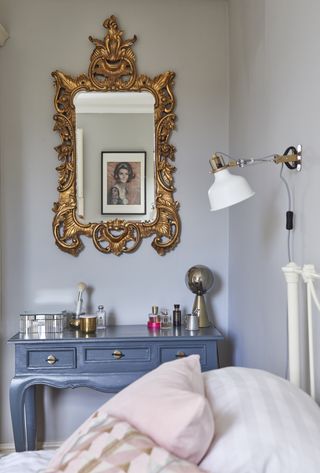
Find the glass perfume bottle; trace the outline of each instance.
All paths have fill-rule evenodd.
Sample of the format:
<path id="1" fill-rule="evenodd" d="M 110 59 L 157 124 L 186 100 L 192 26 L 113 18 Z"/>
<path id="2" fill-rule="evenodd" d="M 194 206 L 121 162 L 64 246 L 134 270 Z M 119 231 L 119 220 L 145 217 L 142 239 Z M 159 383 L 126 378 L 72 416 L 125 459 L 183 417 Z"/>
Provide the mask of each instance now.
<path id="1" fill-rule="evenodd" d="M 149 313 L 147 325 L 149 329 L 156 330 L 160 329 L 160 317 L 158 313 L 158 306 L 153 305 L 152 308 L 152 312 L 150 315 Z"/>
<path id="2" fill-rule="evenodd" d="M 160 312 L 161 329 L 167 329 L 171 327 L 171 318 L 168 314 L 168 309 L 166 308 L 162 308 Z"/>
<path id="3" fill-rule="evenodd" d="M 99 305 L 96 313 L 97 319 L 97 329 L 105 329 L 106 327 L 106 312 L 103 305 Z"/>
<path id="4" fill-rule="evenodd" d="M 181 314 L 180 305 L 178 304 L 174 304 L 173 317 L 173 326 L 181 326 Z"/>

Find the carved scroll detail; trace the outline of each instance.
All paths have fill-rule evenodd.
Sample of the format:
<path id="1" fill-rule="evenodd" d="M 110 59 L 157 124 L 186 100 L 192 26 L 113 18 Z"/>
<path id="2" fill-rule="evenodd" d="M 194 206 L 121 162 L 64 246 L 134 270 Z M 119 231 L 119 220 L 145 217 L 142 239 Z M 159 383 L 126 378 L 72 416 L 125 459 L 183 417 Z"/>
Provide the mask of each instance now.
<path id="1" fill-rule="evenodd" d="M 124 41 L 123 32 L 119 28 L 115 16 L 111 16 L 102 24 L 108 31 L 103 40 L 91 37 L 88 38 L 95 46 L 90 58 L 88 73 L 74 78 L 59 71 L 53 72 L 56 90 L 54 102 L 56 111 L 54 130 L 60 134 L 61 144 L 55 148 L 60 163 L 57 168 L 59 201 L 54 204 L 53 210 L 55 214 L 53 222 L 53 231 L 57 246 L 61 249 L 76 256 L 84 247 L 80 237 L 85 236 L 92 238 L 94 244 L 99 251 L 119 255 L 135 251 L 140 245 L 143 238 L 156 235 L 151 244 L 159 254 L 163 255 L 176 246 L 180 238 L 180 221 L 178 213 L 179 204 L 173 200 L 174 184 L 173 173 L 175 172 L 174 159 L 175 147 L 168 143 L 175 124 L 175 100 L 172 90 L 175 74 L 169 71 L 159 75 L 152 79 L 145 75 L 138 75 L 132 47 L 136 40 L 136 36 Z M 156 169 L 155 198 L 155 217 L 153 221 L 127 221 L 118 219 L 85 225 L 78 221 L 76 211 L 76 168 L 75 117 L 74 96 L 80 91 L 150 91 L 155 99 L 155 163 Z"/>

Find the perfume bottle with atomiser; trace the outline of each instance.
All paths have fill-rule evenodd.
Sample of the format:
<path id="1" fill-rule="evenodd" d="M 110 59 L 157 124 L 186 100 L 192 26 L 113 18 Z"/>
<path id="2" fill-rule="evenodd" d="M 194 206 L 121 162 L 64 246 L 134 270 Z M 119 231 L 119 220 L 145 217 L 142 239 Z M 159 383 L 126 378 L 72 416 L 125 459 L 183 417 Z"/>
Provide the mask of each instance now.
<path id="1" fill-rule="evenodd" d="M 97 329 L 105 329 L 107 324 L 106 323 L 106 312 L 103 305 L 99 305 L 96 313 L 97 319 Z"/>

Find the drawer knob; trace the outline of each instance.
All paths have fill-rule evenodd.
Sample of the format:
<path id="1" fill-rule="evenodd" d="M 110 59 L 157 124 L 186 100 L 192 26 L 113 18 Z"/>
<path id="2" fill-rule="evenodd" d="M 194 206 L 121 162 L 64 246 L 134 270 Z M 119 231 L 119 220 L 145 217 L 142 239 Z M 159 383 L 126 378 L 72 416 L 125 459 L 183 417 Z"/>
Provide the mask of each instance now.
<path id="1" fill-rule="evenodd" d="M 113 355 L 114 358 L 118 360 L 122 358 L 124 355 L 121 351 L 117 350 L 115 350 L 112 355 Z"/>
<path id="2" fill-rule="evenodd" d="M 56 363 L 57 359 L 54 355 L 52 355 L 52 354 L 48 356 L 47 361 L 50 365 L 52 365 Z"/>
<path id="3" fill-rule="evenodd" d="M 186 356 L 185 352 L 181 351 L 180 351 L 176 353 L 176 358 L 181 358 L 186 357 Z"/>

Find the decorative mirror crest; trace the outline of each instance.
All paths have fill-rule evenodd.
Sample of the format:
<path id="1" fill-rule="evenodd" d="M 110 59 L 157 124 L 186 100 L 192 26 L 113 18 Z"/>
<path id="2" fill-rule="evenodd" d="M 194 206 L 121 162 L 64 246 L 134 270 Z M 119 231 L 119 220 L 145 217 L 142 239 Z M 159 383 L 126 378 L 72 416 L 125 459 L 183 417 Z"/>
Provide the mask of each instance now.
<path id="1" fill-rule="evenodd" d="M 175 147 L 168 142 L 175 125 L 175 101 L 172 90 L 175 73 L 169 71 L 159 75 L 152 79 L 145 75 L 137 75 L 135 56 L 131 48 L 136 40 L 136 36 L 128 40 L 123 40 L 123 32 L 119 30 L 116 18 L 112 16 L 102 24 L 108 31 L 103 40 L 89 37 L 95 48 L 90 58 L 88 73 L 74 78 L 59 71 L 51 73 L 55 80 L 56 91 L 54 101 L 56 112 L 54 116 L 55 123 L 54 130 L 60 134 L 61 144 L 56 147 L 60 164 L 57 168 L 59 199 L 54 205 L 53 210 L 55 214 L 53 222 L 53 230 L 57 246 L 62 250 L 77 256 L 84 246 L 80 237 L 85 236 L 92 238 L 94 244 L 99 251 L 117 255 L 135 251 L 139 246 L 143 238 L 155 235 L 152 245 L 159 255 L 163 255 L 176 246 L 180 238 L 180 221 L 178 213 L 179 204 L 173 199 L 174 186 L 173 175 L 175 168 L 173 164 Z M 153 220 L 140 221 L 116 219 L 91 223 L 82 223 L 77 217 L 76 146 L 76 116 L 74 98 L 79 91 L 91 92 L 148 91 L 154 96 L 155 156 L 155 181 L 154 216 Z"/>

